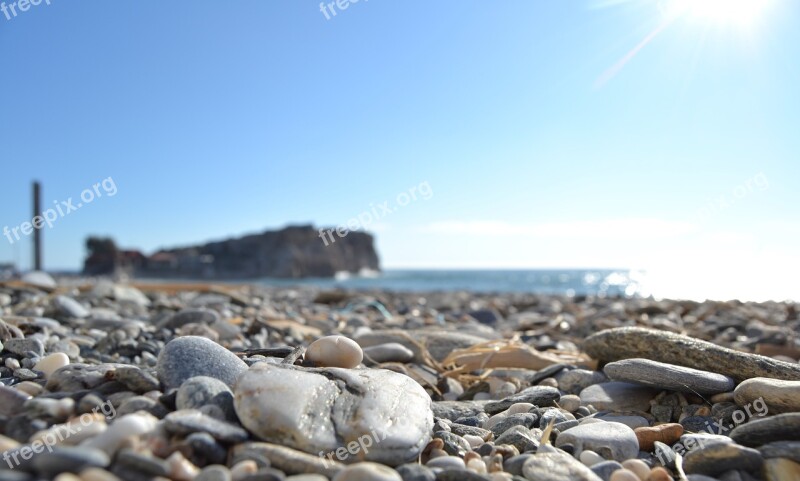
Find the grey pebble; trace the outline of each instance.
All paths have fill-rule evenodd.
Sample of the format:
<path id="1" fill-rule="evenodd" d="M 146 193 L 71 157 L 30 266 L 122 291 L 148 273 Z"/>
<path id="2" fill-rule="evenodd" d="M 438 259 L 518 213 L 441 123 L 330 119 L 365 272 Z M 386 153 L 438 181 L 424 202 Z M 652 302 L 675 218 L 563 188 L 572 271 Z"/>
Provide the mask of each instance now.
<path id="1" fill-rule="evenodd" d="M 178 389 L 175 402 L 178 409 L 200 409 L 209 405 L 218 407 L 225 418 L 230 421 L 236 421 L 237 417 L 235 412 L 233 392 L 226 384 L 219 380 L 208 376 L 197 376 L 186 380 Z"/>
<path id="2" fill-rule="evenodd" d="M 584 450 L 592 450 L 607 459 L 611 459 L 622 462 L 628 459 L 635 458 L 639 450 L 638 440 L 633 430 L 627 426 L 619 423 L 601 421 L 593 423 L 583 424 L 560 433 L 557 438 L 555 445 L 559 447 L 569 445 L 573 447 L 573 454 L 577 456 Z"/>
<path id="3" fill-rule="evenodd" d="M 700 449 L 691 450 L 685 454 L 683 466 L 686 473 L 717 476 L 729 470 L 734 469 L 752 472 L 759 472 L 763 464 L 763 458 L 758 450 L 741 446 L 731 443 L 711 443 Z"/>
<path id="4" fill-rule="evenodd" d="M 514 395 L 503 399 L 499 401 L 490 401 L 484 406 L 484 410 L 491 415 L 504 411 L 514 404 L 519 403 L 530 403 L 538 407 L 552 406 L 561 397 L 558 389 L 547 386 L 534 386 L 525 389 Z"/>
<path id="5" fill-rule="evenodd" d="M 75 447 L 59 446 L 51 452 L 46 450 L 38 454 L 33 458 L 32 463 L 34 468 L 38 473 L 48 477 L 53 477 L 57 474 L 65 472 L 77 473 L 88 467 L 105 467 L 109 465 L 110 460 L 107 454 L 102 451 L 96 449 L 84 447 Z"/>
<path id="6" fill-rule="evenodd" d="M 604 481 L 609 481 L 613 472 L 623 468 L 622 464 L 616 461 L 610 460 L 600 462 L 590 467 L 591 471 Z"/>
<path id="7" fill-rule="evenodd" d="M 637 383 L 663 389 L 692 393 L 713 394 L 732 391 L 736 384 L 733 378 L 721 374 L 644 359 L 627 359 L 607 364 L 603 369 L 611 380 Z"/>
<path id="8" fill-rule="evenodd" d="M 31 353 L 38 357 L 42 357 L 45 351 L 44 344 L 39 339 L 33 338 L 21 338 L 23 339 L 13 338 L 15 339 L 10 339 L 4 342 L 4 349 L 7 351 L 20 356 L 27 356 Z"/>
<path id="9" fill-rule="evenodd" d="M 756 418 L 745 424 L 738 426 L 731 431 L 729 435 L 735 442 L 745 446 L 756 447 L 772 442 L 779 441 L 800 441 L 800 413 L 785 413 L 763 418 Z"/>
<path id="10" fill-rule="evenodd" d="M 409 463 L 397 467 L 396 470 L 400 475 L 404 481 L 434 481 L 437 477 L 431 469 L 423 465 L 415 463 Z"/>
<path id="11" fill-rule="evenodd" d="M 247 370 L 247 365 L 234 354 L 213 341 L 202 337 L 192 336 L 186 336 L 174 339 L 165 345 L 158 357 L 157 371 L 159 378 L 166 388 L 176 388 L 189 378 L 197 376 L 208 376 L 218 379 L 231 387 L 239 375 Z"/>
<path id="12" fill-rule="evenodd" d="M 582 390 L 579 395 L 583 405 L 591 405 L 599 410 L 632 411 L 648 411 L 650 408 L 650 402 L 659 392 L 652 388 L 630 383 L 620 382 L 609 382 L 590 386 Z"/>
<path id="13" fill-rule="evenodd" d="M 194 481 L 232 481 L 232 475 L 229 469 L 223 465 L 210 465 L 203 468 Z"/>
<path id="14" fill-rule="evenodd" d="M 205 432 L 209 434 L 219 441 L 233 443 L 245 441 L 249 438 L 249 433 L 240 426 L 213 418 L 196 410 L 185 409 L 172 412 L 164 418 L 164 428 L 177 434 L 185 435 L 197 432 Z"/>

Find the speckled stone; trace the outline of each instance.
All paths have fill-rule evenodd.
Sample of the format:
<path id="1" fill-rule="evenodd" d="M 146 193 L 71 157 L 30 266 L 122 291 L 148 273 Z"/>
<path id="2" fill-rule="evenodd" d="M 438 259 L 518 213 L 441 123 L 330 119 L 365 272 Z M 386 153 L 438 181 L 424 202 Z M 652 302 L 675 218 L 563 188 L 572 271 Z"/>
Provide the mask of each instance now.
<path id="1" fill-rule="evenodd" d="M 800 380 L 800 365 L 777 360 L 763 356 L 741 352 L 698 339 L 665 331 L 636 327 L 622 327 L 602 331 L 587 338 L 583 346 L 586 353 L 592 357 L 601 361 L 609 362 L 633 358 L 642 358 L 721 374 L 729 376 L 739 382 L 750 378 L 761 377 L 789 380 Z"/>
<path id="2" fill-rule="evenodd" d="M 238 376 L 247 370 L 247 365 L 233 353 L 207 338 L 195 336 L 186 336 L 174 339 L 165 345 L 158 357 L 157 371 L 159 379 L 168 388 L 177 388 L 187 379 L 197 376 L 208 376 L 219 380 L 230 386 L 234 384 Z"/>

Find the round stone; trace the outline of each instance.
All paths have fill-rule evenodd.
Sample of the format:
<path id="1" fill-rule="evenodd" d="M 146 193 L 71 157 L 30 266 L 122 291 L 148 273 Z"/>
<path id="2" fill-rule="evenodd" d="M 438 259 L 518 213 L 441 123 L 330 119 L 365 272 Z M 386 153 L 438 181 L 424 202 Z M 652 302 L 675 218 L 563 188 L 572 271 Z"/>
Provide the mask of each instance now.
<path id="1" fill-rule="evenodd" d="M 176 407 L 179 409 L 199 409 L 209 405 L 216 406 L 225 414 L 225 418 L 231 420 L 235 420 L 235 414 L 233 402 L 233 392 L 226 384 L 219 380 L 208 376 L 196 376 L 185 381 L 178 390 L 176 397 Z"/>
<path id="2" fill-rule="evenodd" d="M 622 461 L 636 457 L 639 451 L 639 444 L 633 430 L 627 426 L 619 423 L 599 421 L 592 423 L 585 423 L 564 431 L 558 435 L 555 445 L 559 447 L 572 445 L 574 455 L 579 455 L 585 449 L 592 450 L 607 459 Z"/>
<path id="3" fill-rule="evenodd" d="M 231 352 L 207 338 L 195 336 L 187 336 L 173 339 L 162 350 L 158 357 L 157 369 L 158 377 L 167 389 L 178 387 L 188 379 L 197 376 L 208 376 L 219 380 L 230 386 L 234 384 L 238 376 L 247 370 L 248 365 Z"/>
<path id="4" fill-rule="evenodd" d="M 66 354 L 59 352 L 48 355 L 35 364 L 34 370 L 43 372 L 46 378 L 48 378 L 57 370 L 70 364 L 69 358 Z"/>
<path id="5" fill-rule="evenodd" d="M 363 352 L 360 346 L 354 341 L 344 336 L 335 335 L 321 338 L 310 344 L 305 353 L 305 359 L 316 366 L 325 367 L 355 368 L 360 364 L 363 358 Z"/>
<path id="6" fill-rule="evenodd" d="M 347 467 L 341 471 L 334 477 L 332 481 L 404 481 L 397 471 L 381 464 L 369 462 L 361 462 Z"/>

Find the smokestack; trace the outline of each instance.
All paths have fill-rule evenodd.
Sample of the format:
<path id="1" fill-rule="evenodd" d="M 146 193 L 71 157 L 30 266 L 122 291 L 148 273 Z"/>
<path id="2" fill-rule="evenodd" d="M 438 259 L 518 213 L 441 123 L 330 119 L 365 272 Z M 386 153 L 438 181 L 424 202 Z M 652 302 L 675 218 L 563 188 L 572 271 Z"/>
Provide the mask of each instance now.
<path id="1" fill-rule="evenodd" d="M 35 270 L 42 270 L 42 255 L 41 251 L 42 243 L 42 228 L 35 228 L 33 234 L 33 265 Z M 33 217 L 41 216 L 41 186 L 38 181 L 34 181 L 33 186 Z"/>

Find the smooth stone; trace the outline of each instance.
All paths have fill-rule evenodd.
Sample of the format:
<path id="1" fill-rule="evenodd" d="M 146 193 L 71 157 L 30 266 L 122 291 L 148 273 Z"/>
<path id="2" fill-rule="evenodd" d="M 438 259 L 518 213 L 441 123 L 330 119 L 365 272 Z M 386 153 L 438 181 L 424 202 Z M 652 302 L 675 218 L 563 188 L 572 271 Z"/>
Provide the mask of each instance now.
<path id="1" fill-rule="evenodd" d="M 557 404 L 563 409 L 572 413 L 573 413 L 579 409 L 581 405 L 581 401 L 579 396 L 574 394 L 570 394 L 566 395 L 562 395 L 559 400 Z"/>
<path id="2" fill-rule="evenodd" d="M 539 407 L 553 406 L 560 398 L 559 390 L 553 387 L 545 386 L 533 386 L 523 390 L 516 394 L 498 401 L 490 401 L 484 407 L 485 412 L 491 415 L 499 413 L 506 410 L 516 403 L 529 403 Z"/>
<path id="3" fill-rule="evenodd" d="M 612 413 L 599 413 L 590 418 L 584 418 L 587 419 L 600 419 L 609 422 L 616 422 L 627 425 L 629 427 L 634 430 L 640 427 L 649 427 L 650 423 L 647 419 L 641 416 Z"/>
<path id="4" fill-rule="evenodd" d="M 260 442 L 246 442 L 235 446 L 231 450 L 231 460 L 248 459 L 266 459 L 271 466 L 280 470 L 288 475 L 312 473 L 321 474 L 330 479 L 337 475 L 345 466 L 334 458 L 322 457 L 318 453 L 309 454 L 284 446 Z"/>
<path id="5" fill-rule="evenodd" d="M 49 378 L 54 372 L 63 367 L 69 365 L 70 361 L 69 357 L 66 354 L 59 352 L 48 355 L 35 363 L 34 370 L 43 372 L 46 378 Z"/>
<path id="6" fill-rule="evenodd" d="M 555 447 L 561 447 L 567 445 L 573 446 L 573 455 L 579 455 L 585 448 L 599 454 L 604 458 L 619 461 L 635 458 L 639 451 L 639 444 L 634 431 L 627 426 L 619 423 L 609 422 L 599 422 L 588 424 L 583 424 L 560 433 L 556 440 Z"/>
<path id="7" fill-rule="evenodd" d="M 753 404 L 759 400 L 763 401 L 768 409 L 770 414 L 775 414 L 800 411 L 800 381 L 789 381 L 776 379 L 762 378 L 754 378 L 741 382 L 734 391 L 734 398 L 736 403 L 740 406 L 747 406 Z"/>
<path id="8" fill-rule="evenodd" d="M 16 388 L 8 387 L 4 385 L 0 384 L 0 416 L 5 417 L 12 417 L 22 412 L 25 402 L 31 399 L 31 395 Z"/>
<path id="9" fill-rule="evenodd" d="M 649 411 L 650 407 L 650 401 L 657 395 L 659 391 L 652 388 L 630 383 L 612 381 L 605 383 L 590 386 L 581 391 L 580 396 L 583 405 L 590 405 L 599 410 L 624 411 Z"/>
<path id="10" fill-rule="evenodd" d="M 745 446 L 756 447 L 769 443 L 777 441 L 800 441 L 800 413 L 785 413 L 764 418 L 754 419 L 733 429 L 729 435 L 735 442 Z"/>
<path id="11" fill-rule="evenodd" d="M 555 375 L 559 389 L 567 393 L 577 395 L 584 389 L 592 385 L 603 383 L 608 381 L 607 376 L 601 371 L 593 371 L 582 369 L 574 369 L 570 370 L 564 370 Z"/>
<path id="12" fill-rule="evenodd" d="M 430 459 L 425 465 L 430 468 L 451 469 L 462 470 L 466 469 L 466 464 L 465 466 L 464 460 L 457 456 L 452 455 L 448 456 L 443 456 Z"/>
<path id="13" fill-rule="evenodd" d="M 247 364 L 231 352 L 218 344 L 204 337 L 193 336 L 177 337 L 166 344 L 158 356 L 157 371 L 158 377 L 167 389 L 177 388 L 188 379 L 197 376 L 208 376 L 219 380 L 230 386 L 234 384 L 238 376 L 247 371 Z"/>
<path id="14" fill-rule="evenodd" d="M 749 448 L 730 443 L 712 443 L 700 449 L 695 449 L 687 452 L 684 456 L 683 468 L 687 474 L 700 474 L 710 476 L 716 476 L 733 469 L 757 473 L 762 467 L 763 459 L 759 451 Z"/>
<path id="15" fill-rule="evenodd" d="M 396 470 L 400 475 L 404 481 L 435 481 L 436 477 L 435 473 L 429 468 L 423 465 L 415 463 L 409 463 L 397 467 Z"/>
<path id="16" fill-rule="evenodd" d="M 603 369 L 611 380 L 635 383 L 673 391 L 704 394 L 713 394 L 730 391 L 736 386 L 735 381 L 730 377 L 711 372 L 644 359 L 627 359 L 607 364 Z"/>
<path id="17" fill-rule="evenodd" d="M 534 454 L 524 453 L 517 455 L 513 456 L 504 460 L 503 465 L 503 471 L 516 476 L 523 476 L 522 470 L 524 465 L 528 460 L 534 456 Z"/>
<path id="18" fill-rule="evenodd" d="M 348 446 L 359 440 L 367 449 L 361 448 L 356 451 L 364 460 L 398 465 L 415 459 L 430 439 L 433 423 L 430 397 L 420 385 L 408 376 L 381 369 L 363 369 L 355 370 L 334 368 L 320 369 L 262 363 L 257 363 L 241 376 L 234 389 L 235 409 L 242 424 L 251 432 L 262 439 L 314 454 L 331 452 L 343 447 L 346 439 Z"/>
<path id="19" fill-rule="evenodd" d="M 779 441 L 766 444 L 758 448 L 762 455 L 765 459 L 778 458 L 785 458 L 790 459 L 796 462 L 800 462 L 800 441 Z"/>
<path id="20" fill-rule="evenodd" d="M 739 382 L 750 378 L 763 377 L 790 380 L 800 380 L 800 365 L 777 360 L 764 356 L 746 353 L 719 346 L 713 343 L 665 331 L 638 327 L 622 327 L 602 331 L 592 335 L 585 340 L 583 347 L 584 351 L 593 358 L 600 361 L 609 362 L 633 358 L 642 358 L 727 375 Z"/>
<path id="21" fill-rule="evenodd" d="M 45 272 L 41 271 L 32 271 L 25 274 L 21 277 L 21 281 L 34 286 L 46 289 L 55 289 L 57 286 L 57 284 L 53 277 Z"/>
<path id="22" fill-rule="evenodd" d="M 245 441 L 249 436 L 248 432 L 237 425 L 213 418 L 197 410 L 191 409 L 182 409 L 171 413 L 166 416 L 163 421 L 165 430 L 184 436 L 192 433 L 201 432 L 206 432 L 221 442 L 234 443 Z"/>
<path id="23" fill-rule="evenodd" d="M 237 419 L 234 407 L 234 400 L 233 391 L 223 382 L 211 377 L 203 376 L 196 376 L 185 381 L 178 390 L 176 398 L 176 407 L 179 409 L 200 409 L 209 405 L 218 407 L 229 421 L 234 421 Z"/>
<path id="24" fill-rule="evenodd" d="M 128 438 L 145 434 L 154 430 L 158 423 L 158 419 L 149 414 L 139 412 L 137 413 L 125 415 L 115 419 L 107 429 L 96 437 L 84 441 L 80 446 L 83 447 L 99 449 L 112 456 Z"/>
<path id="25" fill-rule="evenodd" d="M 610 481 L 642 481 L 634 472 L 627 469 L 621 469 L 613 472 L 609 480 Z"/>
<path id="26" fill-rule="evenodd" d="M 517 414 L 514 414 L 507 416 L 492 426 L 491 431 L 497 438 L 513 426 L 521 425 L 527 428 L 530 428 L 534 426 L 537 420 L 537 415 L 530 413 L 521 413 Z"/>
<path id="27" fill-rule="evenodd" d="M 351 368 L 357 367 L 363 361 L 363 352 L 361 347 L 354 341 L 344 336 L 335 335 L 321 338 L 311 343 L 306 350 L 305 355 L 305 360 L 318 367 Z"/>
<path id="28" fill-rule="evenodd" d="M 765 460 L 764 470 L 763 470 L 766 481 L 795 481 L 800 480 L 800 464 L 790 459 L 778 458 Z"/>
<path id="29" fill-rule="evenodd" d="M 159 324 L 159 328 L 176 329 L 191 323 L 211 325 L 220 320 L 219 314 L 215 310 L 204 308 L 192 308 L 188 309 L 184 309 L 167 318 Z"/>
<path id="30" fill-rule="evenodd" d="M 682 424 L 671 423 L 654 426 L 640 427 L 633 430 L 638 440 L 640 451 L 652 451 L 656 441 L 669 445 L 673 444 L 679 440 L 683 434 L 684 430 Z"/>
<path id="31" fill-rule="evenodd" d="M 613 473 L 619 470 L 623 469 L 622 464 L 616 461 L 604 461 L 594 465 L 590 468 L 592 472 L 596 474 L 598 477 L 604 481 L 610 481 L 611 477 Z"/>
<path id="32" fill-rule="evenodd" d="M 582 463 L 588 467 L 591 467 L 597 464 L 602 462 L 606 460 L 601 456 L 593 451 L 589 450 L 583 450 L 578 456 L 578 458 Z"/>
<path id="33" fill-rule="evenodd" d="M 84 318 L 90 316 L 90 311 L 80 303 L 71 297 L 61 295 L 55 297 L 54 302 L 55 305 L 60 311 L 68 316 L 76 318 Z"/>
<path id="34" fill-rule="evenodd" d="M 401 344 L 397 343 L 388 343 L 367 347 L 363 349 L 364 358 L 372 361 L 376 363 L 395 362 L 406 363 L 412 361 L 414 357 L 414 353 L 412 351 Z"/>
<path id="35" fill-rule="evenodd" d="M 4 346 L 5 350 L 19 356 L 24 356 L 32 351 L 38 357 L 42 357 L 45 351 L 44 344 L 39 339 L 33 338 L 23 338 L 21 339 L 16 338 L 5 341 Z"/>
<path id="36" fill-rule="evenodd" d="M 361 462 L 349 466 L 344 469 L 331 480 L 334 481 L 403 481 L 401 476 L 395 470 L 381 464 L 369 462 Z"/>
<path id="37" fill-rule="evenodd" d="M 38 473 L 51 477 L 64 472 L 78 473 L 83 469 L 89 467 L 105 467 L 109 465 L 110 461 L 109 457 L 105 452 L 95 449 L 89 449 L 81 447 L 62 447 L 53 448 L 52 452 L 46 450 L 36 455 L 32 461 L 32 465 Z"/>
<path id="38" fill-rule="evenodd" d="M 553 452 L 551 453 L 539 453 L 534 455 L 524 463 L 522 470 L 524 477 L 530 481 L 604 481 L 590 469 L 571 456 L 560 452 Z"/>

